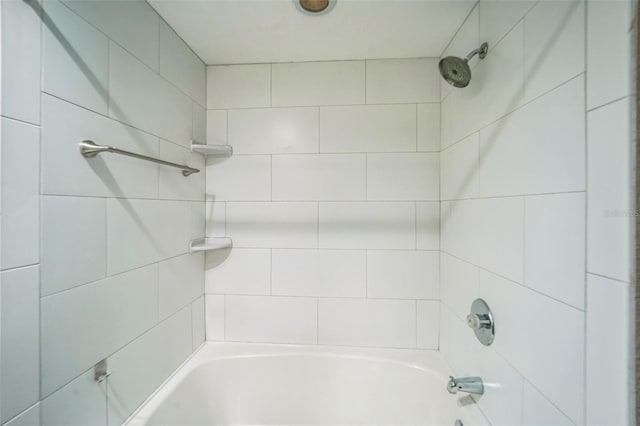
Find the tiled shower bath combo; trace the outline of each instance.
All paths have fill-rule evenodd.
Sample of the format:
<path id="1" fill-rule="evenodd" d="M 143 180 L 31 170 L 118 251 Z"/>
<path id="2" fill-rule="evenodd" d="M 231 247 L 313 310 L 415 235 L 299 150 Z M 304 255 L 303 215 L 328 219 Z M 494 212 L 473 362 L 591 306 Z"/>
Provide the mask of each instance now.
<path id="1" fill-rule="evenodd" d="M 1 426 L 210 425 L 630 425 L 634 422 L 632 349 L 634 97 L 632 81 L 635 2 L 624 0 L 405 0 L 401 1 L 307 0 L 232 1 L 214 0 L 1 0 L 0 170 L 0 422 Z"/>

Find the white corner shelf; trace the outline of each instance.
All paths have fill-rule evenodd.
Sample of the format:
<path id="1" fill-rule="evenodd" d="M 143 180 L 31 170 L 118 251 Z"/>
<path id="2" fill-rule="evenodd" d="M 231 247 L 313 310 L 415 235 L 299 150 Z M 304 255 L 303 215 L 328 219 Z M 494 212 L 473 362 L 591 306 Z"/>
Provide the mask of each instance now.
<path id="1" fill-rule="evenodd" d="M 196 152 L 202 154 L 206 156 L 220 156 L 218 157 L 231 156 L 233 153 L 233 149 L 231 145 L 214 145 L 202 144 L 192 141 L 191 144 L 191 151 Z"/>
<path id="2" fill-rule="evenodd" d="M 205 251 L 216 250 L 228 248 L 232 248 L 232 239 L 227 237 L 213 237 L 209 238 L 203 238 L 192 240 L 189 247 L 190 249 L 190 253 Z"/>

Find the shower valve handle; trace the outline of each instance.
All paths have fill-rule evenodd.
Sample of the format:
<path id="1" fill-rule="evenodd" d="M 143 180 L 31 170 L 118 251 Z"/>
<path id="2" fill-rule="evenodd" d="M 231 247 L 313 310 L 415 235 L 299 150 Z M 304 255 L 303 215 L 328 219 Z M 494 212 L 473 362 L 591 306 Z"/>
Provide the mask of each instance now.
<path id="1" fill-rule="evenodd" d="M 492 327 L 492 321 L 489 315 L 483 314 L 468 314 L 466 320 L 467 318 L 467 324 L 470 328 L 475 329 L 488 329 Z"/>

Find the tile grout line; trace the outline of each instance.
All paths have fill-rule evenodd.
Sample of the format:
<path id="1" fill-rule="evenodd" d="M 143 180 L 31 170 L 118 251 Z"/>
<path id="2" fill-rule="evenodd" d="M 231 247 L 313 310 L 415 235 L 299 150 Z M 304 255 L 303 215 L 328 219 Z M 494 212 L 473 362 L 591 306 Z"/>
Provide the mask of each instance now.
<path id="1" fill-rule="evenodd" d="M 44 33 L 43 28 L 45 24 L 42 18 L 42 14 L 44 10 L 41 6 L 37 14 L 39 21 L 38 28 L 39 32 L 38 36 L 40 45 L 38 78 L 39 82 L 38 99 L 39 104 L 38 143 L 39 143 L 38 150 L 39 157 L 38 162 L 38 171 L 39 175 L 38 179 L 39 189 L 38 222 L 39 227 L 38 238 L 38 253 L 39 257 L 38 262 L 38 354 L 39 369 L 43 364 L 43 351 L 41 345 L 43 333 L 42 285 L 43 270 L 42 265 L 44 251 L 42 241 L 42 237 L 44 226 L 44 218 L 43 209 L 44 205 L 43 152 L 43 133 L 42 129 L 43 117 L 43 101 L 44 75 L 43 71 L 44 55 Z M 43 375 L 40 371 L 38 377 L 37 404 L 42 403 Z M 39 421 L 43 423 L 42 409 L 40 410 Z M 2 211 L 0 200 L 0 211 Z"/>
<path id="2" fill-rule="evenodd" d="M 269 281 L 269 296 L 273 296 L 273 271 L 274 267 L 273 248 L 270 248 L 269 251 L 270 260 Z"/>
<path id="3" fill-rule="evenodd" d="M 418 148 L 418 138 L 419 140 L 418 133 L 418 105 L 416 102 L 415 107 L 415 150 L 417 152 L 415 153 L 420 152 Z"/>
<path id="4" fill-rule="evenodd" d="M 353 301 L 364 301 L 368 300 L 370 301 L 393 302 L 413 302 L 417 301 L 426 302 L 439 302 L 439 299 L 426 299 L 404 298 L 376 297 L 364 298 L 360 296 L 352 296 L 320 295 L 322 296 L 312 295 L 278 294 L 252 293 L 245 293 L 215 292 L 210 293 L 206 293 L 205 296 L 231 296 L 239 298 L 271 298 L 272 296 L 276 298 L 286 298 L 298 300 L 301 299 L 311 300 L 316 298 L 338 300 L 342 301 L 346 300 Z"/>
<path id="5" fill-rule="evenodd" d="M 368 105 L 367 97 L 367 93 L 368 81 L 367 83 L 368 73 L 367 69 L 368 61 L 366 60 L 364 60 L 364 105 Z"/>
<path id="6" fill-rule="evenodd" d="M 318 130 L 318 148 L 317 153 L 320 154 L 322 153 L 321 134 L 321 110 L 319 106 L 318 108 L 317 116 Z"/>
<path id="7" fill-rule="evenodd" d="M 365 299 L 369 299 L 368 291 L 369 285 L 369 275 L 368 271 L 369 257 L 369 251 L 366 249 L 364 250 L 365 254 Z"/>
<path id="8" fill-rule="evenodd" d="M 370 103 L 354 103 L 316 104 L 290 105 L 260 106 L 248 106 L 240 107 L 232 105 L 222 106 L 206 109 L 206 111 L 221 111 L 225 110 L 234 111 L 256 111 L 261 110 L 265 111 L 272 110 L 308 110 L 317 108 L 321 110 L 325 109 L 342 109 L 346 108 L 369 109 L 366 107 L 409 107 L 417 104 L 424 105 L 433 105 L 440 104 L 440 101 L 421 101 L 412 100 L 403 102 L 398 101 Z M 562 86 L 565 82 L 558 84 L 555 88 Z M 578 76 L 577 75 L 571 78 L 572 79 Z M 550 88 L 550 91 L 555 90 Z"/>
<path id="9" fill-rule="evenodd" d="M 525 196 L 522 201 L 523 210 L 522 215 L 523 222 L 522 223 L 522 268 L 521 273 L 522 271 L 522 276 L 523 286 L 527 281 L 526 273 L 527 255 L 527 248 L 526 250 L 527 244 L 527 197 Z"/>
<path id="10" fill-rule="evenodd" d="M 105 223 L 105 228 L 104 232 L 105 244 L 104 242 L 105 250 L 105 255 L 104 276 L 102 279 L 104 279 L 108 276 L 109 270 L 109 235 L 108 231 L 109 229 L 109 202 L 106 198 L 104 201 Z M 84 283 L 87 284 L 89 283 Z"/>
<path id="11" fill-rule="evenodd" d="M 227 341 L 227 299 L 226 295 L 222 295 L 222 305 L 223 313 L 222 317 L 223 325 L 223 334 L 222 339 L 223 341 Z"/>
<path id="12" fill-rule="evenodd" d="M 418 248 L 418 233 L 419 235 L 418 228 L 418 201 L 414 201 L 414 249 L 417 250 Z"/>
<path id="13" fill-rule="evenodd" d="M 317 243 L 316 245 L 319 250 L 320 248 L 320 202 L 317 202 L 317 207 L 316 214 L 317 218 L 316 219 L 316 228 L 317 226 L 316 232 L 317 236 L 316 234 Z"/>
<path id="14" fill-rule="evenodd" d="M 8 121 L 15 122 L 19 124 L 26 125 L 31 127 L 35 127 L 39 129 L 41 128 L 41 124 L 39 123 L 35 123 L 24 120 L 20 118 L 4 115 L 0 114 L 0 118 Z"/>
<path id="15" fill-rule="evenodd" d="M 418 323 L 419 325 L 418 316 L 418 300 L 415 300 L 415 344 L 415 348 L 418 349 Z"/>
<path id="16" fill-rule="evenodd" d="M 630 282 L 622 280 L 618 278 L 616 278 L 601 274 L 593 272 L 591 272 L 587 270 L 586 273 L 587 278 L 589 275 L 597 277 L 616 282 L 617 284 L 630 286 L 631 284 Z"/>
<path id="17" fill-rule="evenodd" d="M 365 201 L 369 201 L 369 176 L 368 163 L 369 153 L 365 153 L 364 157 L 365 161 Z"/>
<path id="18" fill-rule="evenodd" d="M 589 76 L 588 69 L 588 57 L 589 53 L 588 44 L 588 34 L 589 30 L 588 25 L 589 1 L 584 1 L 584 31 L 583 35 L 584 43 L 584 61 L 583 65 L 584 71 L 583 87 L 584 99 L 584 122 L 583 126 L 584 134 L 584 180 L 585 184 L 584 201 L 584 247 L 583 254 L 584 266 L 583 303 L 584 311 L 583 316 L 584 320 L 583 327 L 583 361 L 583 383 L 582 408 L 583 422 L 587 423 L 587 411 L 588 367 L 587 363 L 588 359 L 587 355 L 588 347 L 588 277 L 588 267 L 589 221 L 588 203 L 589 191 L 589 152 L 588 143 L 590 139 L 588 129 L 589 110 L 588 109 L 588 80 Z"/>
<path id="19" fill-rule="evenodd" d="M 111 43 L 109 41 L 107 44 L 107 72 L 106 85 L 107 107 L 107 115 L 110 115 L 111 111 L 111 89 L 110 84 L 112 76 L 112 72 L 111 71 L 112 65 L 111 61 L 112 53 Z"/>

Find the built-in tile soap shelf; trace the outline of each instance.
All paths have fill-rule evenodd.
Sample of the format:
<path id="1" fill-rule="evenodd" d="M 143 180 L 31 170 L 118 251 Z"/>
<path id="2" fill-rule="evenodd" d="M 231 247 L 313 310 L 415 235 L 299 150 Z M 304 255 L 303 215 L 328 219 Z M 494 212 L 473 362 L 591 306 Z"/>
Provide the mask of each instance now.
<path id="1" fill-rule="evenodd" d="M 195 141 L 191 141 L 191 151 L 196 152 L 202 154 L 206 156 L 227 157 L 231 156 L 233 153 L 233 149 L 231 145 L 211 145 L 198 143 Z"/>
<path id="2" fill-rule="evenodd" d="M 190 249 L 190 253 L 205 251 L 216 250 L 228 248 L 232 248 L 232 239 L 228 237 L 213 237 L 209 238 L 203 238 L 192 240 L 189 247 Z"/>

